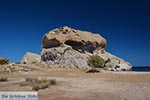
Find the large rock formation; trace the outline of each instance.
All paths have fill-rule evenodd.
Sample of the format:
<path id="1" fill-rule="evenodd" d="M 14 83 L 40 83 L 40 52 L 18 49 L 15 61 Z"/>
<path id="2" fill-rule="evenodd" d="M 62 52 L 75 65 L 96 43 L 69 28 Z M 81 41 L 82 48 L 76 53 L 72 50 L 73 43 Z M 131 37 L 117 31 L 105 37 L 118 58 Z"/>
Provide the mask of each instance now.
<path id="1" fill-rule="evenodd" d="M 41 60 L 41 56 L 37 54 L 29 52 L 27 52 L 24 56 L 21 61 L 21 63 L 26 64 L 39 63 Z"/>
<path id="2" fill-rule="evenodd" d="M 65 26 L 65 27 L 55 29 L 49 32 L 44 35 L 42 41 L 42 45 L 41 60 L 45 62 L 56 64 L 64 68 L 90 68 L 88 64 L 87 63 L 87 57 L 90 55 L 97 54 L 103 58 L 105 60 L 111 59 L 110 60 L 110 61 L 105 64 L 108 68 L 110 70 L 129 70 L 131 69 L 131 65 L 127 62 L 122 59 L 115 56 L 105 51 L 106 41 L 103 37 L 98 34 L 94 34 L 90 32 L 77 30 L 69 28 L 70 27 Z"/>

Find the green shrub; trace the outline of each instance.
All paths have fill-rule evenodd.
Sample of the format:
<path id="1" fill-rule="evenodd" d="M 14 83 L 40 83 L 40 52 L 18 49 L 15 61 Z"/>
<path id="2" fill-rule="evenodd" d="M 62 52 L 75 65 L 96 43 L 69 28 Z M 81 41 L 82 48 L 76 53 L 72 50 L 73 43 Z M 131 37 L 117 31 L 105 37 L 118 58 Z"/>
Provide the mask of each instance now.
<path id="1" fill-rule="evenodd" d="M 0 77 L 0 82 L 7 82 L 8 80 L 8 78 L 6 77 Z"/>
<path id="2" fill-rule="evenodd" d="M 8 64 L 9 62 L 9 60 L 5 58 L 0 58 L 0 65 Z"/>
<path id="3" fill-rule="evenodd" d="M 56 81 L 57 80 L 53 79 L 51 80 L 50 81 L 51 86 L 52 85 L 56 85 Z"/>
<path id="4" fill-rule="evenodd" d="M 103 68 L 105 63 L 105 60 L 99 56 L 97 55 L 91 55 L 93 56 L 89 56 L 88 59 L 88 63 L 91 67 L 98 68 Z"/>

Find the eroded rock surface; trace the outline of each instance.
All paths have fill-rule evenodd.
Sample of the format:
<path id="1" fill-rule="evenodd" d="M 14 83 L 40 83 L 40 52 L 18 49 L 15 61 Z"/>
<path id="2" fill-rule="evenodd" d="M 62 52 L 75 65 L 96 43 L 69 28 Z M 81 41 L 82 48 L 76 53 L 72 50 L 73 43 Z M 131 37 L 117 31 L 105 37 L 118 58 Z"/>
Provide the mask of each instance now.
<path id="1" fill-rule="evenodd" d="M 99 48 L 105 48 L 106 44 L 106 40 L 101 36 L 98 34 L 92 34 L 91 32 L 83 31 L 72 29 L 66 26 L 61 28 L 55 29 L 45 34 L 42 41 L 42 48 L 46 49 L 56 47 L 62 46 L 64 44 L 71 46 L 72 48 L 80 52 L 88 52 L 92 53 L 95 50 Z"/>
<path id="2" fill-rule="evenodd" d="M 86 68 L 90 68 L 89 67 L 87 63 L 87 55 L 85 54 L 83 54 L 75 50 L 71 47 L 66 45 L 67 46 L 61 47 L 54 47 L 50 49 L 43 49 L 42 52 L 41 57 L 42 61 L 48 62 L 52 64 L 56 64 L 63 68 L 84 68 L 82 69 Z"/>
<path id="3" fill-rule="evenodd" d="M 95 52 L 95 54 L 97 54 L 102 57 L 105 61 L 106 61 L 108 62 L 104 65 L 107 66 L 108 70 L 116 71 L 127 70 L 131 70 L 132 65 L 121 58 L 118 57 L 112 54 L 111 54 L 103 49 L 100 50 Z M 108 60 L 109 58 L 109 62 Z"/>
<path id="4" fill-rule="evenodd" d="M 21 63 L 26 64 L 39 63 L 41 60 L 41 56 L 37 54 L 29 52 L 27 52 L 24 56 L 21 61 Z"/>
<path id="5" fill-rule="evenodd" d="M 87 63 L 87 57 L 90 55 L 97 54 L 103 58 L 106 62 L 105 66 L 107 66 L 108 70 L 118 70 L 116 71 L 125 70 L 130 70 L 132 65 L 122 59 L 109 53 L 105 51 L 106 44 L 106 40 L 100 35 L 98 34 L 94 34 L 90 32 L 77 30 L 65 26 L 60 28 L 54 29 L 51 31 L 50 31 L 44 35 L 42 41 L 42 45 L 41 60 L 45 62 L 56 64 L 63 68 L 90 68 L 88 64 Z M 110 59 L 109 61 L 107 60 Z"/>

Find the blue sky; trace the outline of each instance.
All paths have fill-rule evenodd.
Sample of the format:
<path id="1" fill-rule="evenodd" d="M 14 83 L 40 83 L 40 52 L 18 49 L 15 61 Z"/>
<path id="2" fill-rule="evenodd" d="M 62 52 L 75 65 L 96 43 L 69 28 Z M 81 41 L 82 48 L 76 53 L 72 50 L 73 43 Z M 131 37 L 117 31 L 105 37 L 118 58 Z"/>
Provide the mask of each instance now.
<path id="1" fill-rule="evenodd" d="M 77 29 L 89 31 L 96 33 L 100 33 L 103 37 L 107 39 L 107 45 L 106 50 L 130 62 L 134 65 L 150 65 L 150 6 L 150 2 L 143 0 L 139 1 L 135 0 L 92 0 L 0 0 L 0 57 L 6 57 L 13 61 L 20 61 L 23 56 L 27 51 L 36 53 L 40 54 L 41 48 L 41 44 L 42 36 L 47 32 L 54 28 L 65 26 L 68 26 Z"/>

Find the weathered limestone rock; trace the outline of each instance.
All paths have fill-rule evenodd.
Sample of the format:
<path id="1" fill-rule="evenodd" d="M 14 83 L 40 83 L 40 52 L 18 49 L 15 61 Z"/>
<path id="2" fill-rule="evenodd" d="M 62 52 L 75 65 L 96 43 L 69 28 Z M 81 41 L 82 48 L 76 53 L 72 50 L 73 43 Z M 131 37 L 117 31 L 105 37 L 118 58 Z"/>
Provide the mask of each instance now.
<path id="1" fill-rule="evenodd" d="M 101 36 L 98 34 L 92 34 L 91 32 L 83 31 L 72 29 L 66 26 L 61 28 L 55 29 L 45 34 L 42 41 L 42 48 L 46 49 L 49 48 L 58 47 L 64 44 L 71 46 L 72 48 L 80 52 L 91 52 L 91 53 L 95 50 L 99 48 L 105 48 L 106 44 L 106 40 Z"/>
<path id="2" fill-rule="evenodd" d="M 52 64 L 55 64 L 63 68 L 90 68 L 90 67 L 87 63 L 87 57 L 90 55 L 97 54 L 102 57 L 105 61 L 105 66 L 107 66 L 108 70 L 120 71 L 123 70 L 130 70 L 132 65 L 122 59 L 111 54 L 105 51 L 106 41 L 102 36 L 98 34 L 94 34 L 90 32 L 77 30 L 65 26 L 65 27 L 58 28 L 51 31 L 50 31 L 44 35 L 42 41 L 42 45 L 41 60 Z"/>
<path id="3" fill-rule="evenodd" d="M 105 67 L 106 65 L 109 70 L 119 71 L 126 70 L 130 70 L 132 66 L 131 65 L 131 64 L 118 57 L 107 52 L 103 49 L 100 50 L 95 52 L 95 54 L 97 54 L 101 57 L 106 61 L 109 59 L 111 61 L 108 61 L 105 65 Z"/>
<path id="4" fill-rule="evenodd" d="M 86 60 L 87 56 L 88 55 L 82 54 L 79 52 L 73 49 L 73 48 L 69 46 L 65 46 L 63 47 L 56 47 L 49 49 L 43 49 L 41 58 L 42 61 L 50 62 L 52 64 L 56 64 L 63 68 L 84 68 L 82 69 L 86 68 L 90 68 L 89 67 Z"/>
<path id="5" fill-rule="evenodd" d="M 28 52 L 24 55 L 24 56 L 22 60 L 21 59 L 21 63 L 25 64 L 38 63 L 40 62 L 41 58 L 41 56 L 40 55 Z"/>

